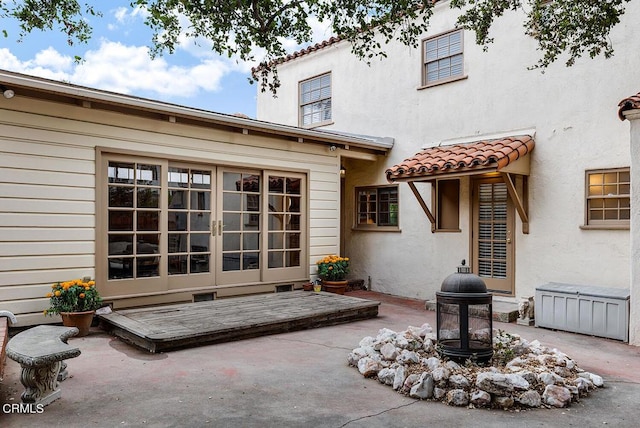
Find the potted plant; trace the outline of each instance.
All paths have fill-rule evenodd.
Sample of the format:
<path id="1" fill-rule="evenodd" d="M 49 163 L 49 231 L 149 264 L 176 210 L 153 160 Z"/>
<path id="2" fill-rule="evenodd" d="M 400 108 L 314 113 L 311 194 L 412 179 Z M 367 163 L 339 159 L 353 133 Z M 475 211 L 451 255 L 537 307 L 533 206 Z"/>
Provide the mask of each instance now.
<path id="1" fill-rule="evenodd" d="M 325 291 L 333 292 L 338 294 L 342 294 L 346 291 L 347 283 L 346 277 L 349 272 L 349 258 L 336 255 L 328 255 L 317 262 L 318 271 L 318 275 L 322 280 Z"/>
<path id="2" fill-rule="evenodd" d="M 102 300 L 95 286 L 95 281 L 85 278 L 83 279 L 75 279 L 70 281 L 54 283 L 51 287 L 52 291 L 45 296 L 50 298 L 50 307 L 44 311 L 44 315 L 50 315 L 59 314 L 63 320 L 63 325 L 78 328 L 79 332 L 78 336 L 85 336 L 89 333 L 89 329 L 96 309 L 100 308 L 102 304 Z"/>

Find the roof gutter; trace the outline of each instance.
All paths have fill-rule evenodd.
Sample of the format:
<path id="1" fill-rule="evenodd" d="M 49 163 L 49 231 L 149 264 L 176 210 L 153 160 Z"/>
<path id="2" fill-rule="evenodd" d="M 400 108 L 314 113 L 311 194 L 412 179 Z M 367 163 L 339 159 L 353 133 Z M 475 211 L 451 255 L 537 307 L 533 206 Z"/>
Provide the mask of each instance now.
<path id="1" fill-rule="evenodd" d="M 307 129 L 220 113 L 127 95 L 70 84 L 27 75 L 0 70 L 0 82 L 6 86 L 18 86 L 71 97 L 89 101 L 98 101 L 114 105 L 119 105 L 131 108 L 202 120 L 207 122 L 254 131 L 296 138 L 301 142 L 309 140 L 330 144 L 363 148 L 384 153 L 393 147 L 393 142 L 388 139 L 368 138 L 347 135 L 331 132 Z"/>

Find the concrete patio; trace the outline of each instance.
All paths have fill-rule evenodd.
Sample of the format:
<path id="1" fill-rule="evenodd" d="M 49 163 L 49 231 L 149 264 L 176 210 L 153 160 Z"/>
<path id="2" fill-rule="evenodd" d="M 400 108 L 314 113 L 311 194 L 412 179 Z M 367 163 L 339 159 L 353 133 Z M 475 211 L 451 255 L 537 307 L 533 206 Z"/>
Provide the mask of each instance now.
<path id="1" fill-rule="evenodd" d="M 498 322 L 494 326 L 530 340 L 537 339 L 547 346 L 558 348 L 576 360 L 580 367 L 605 377 L 605 386 L 568 408 L 513 411 L 455 408 L 439 402 L 419 401 L 403 396 L 374 380 L 363 378 L 356 369 L 347 365 L 346 356 L 363 337 L 376 334 L 383 326 L 397 331 L 428 322 L 435 328 L 435 312 L 425 310 L 425 301 L 393 298 L 373 292 L 357 291 L 349 295 L 382 301 L 378 317 L 346 324 L 154 354 L 138 349 L 96 328 L 88 337 L 70 339 L 83 353 L 69 362 L 69 378 L 62 383 L 62 398 L 48 405 L 41 414 L 0 413 L 0 426 L 5 427 L 117 427 L 127 426 L 144 427 L 382 427 L 463 426 L 486 427 L 506 426 L 591 427 L 599 426 L 637 427 L 640 387 L 640 349 L 617 341 Z M 22 389 L 19 364 L 9 360 L 5 369 L 5 377 L 0 386 L 0 403 L 18 403 Z"/>

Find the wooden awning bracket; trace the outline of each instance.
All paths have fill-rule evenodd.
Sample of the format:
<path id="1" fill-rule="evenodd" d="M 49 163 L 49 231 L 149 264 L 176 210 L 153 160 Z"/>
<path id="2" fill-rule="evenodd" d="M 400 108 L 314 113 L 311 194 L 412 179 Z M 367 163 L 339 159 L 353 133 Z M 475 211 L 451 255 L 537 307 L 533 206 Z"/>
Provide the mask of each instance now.
<path id="1" fill-rule="evenodd" d="M 527 176 L 521 176 L 522 185 L 519 194 L 517 186 L 514 183 L 513 174 L 501 172 L 501 175 L 506 185 L 508 193 L 514 204 L 522 222 L 522 228 L 523 234 L 528 234 L 529 232 L 528 206 L 527 195 Z"/>
<path id="2" fill-rule="evenodd" d="M 409 181 L 407 183 L 412 191 L 418 202 L 422 208 L 431 223 L 431 233 L 435 232 L 436 228 L 436 221 L 434 216 L 432 213 L 413 182 Z"/>

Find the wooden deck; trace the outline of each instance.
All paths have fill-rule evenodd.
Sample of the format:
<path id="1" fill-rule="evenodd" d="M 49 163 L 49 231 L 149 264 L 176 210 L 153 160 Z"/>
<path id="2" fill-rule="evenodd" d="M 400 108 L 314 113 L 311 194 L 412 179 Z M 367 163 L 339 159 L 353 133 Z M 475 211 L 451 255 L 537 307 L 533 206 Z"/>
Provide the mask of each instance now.
<path id="1" fill-rule="evenodd" d="M 332 325 L 376 317 L 380 302 L 323 292 L 290 291 L 278 293 L 237 297 L 210 301 L 135 309 L 119 310 L 107 315 L 100 315 L 103 326 L 122 339 L 152 352 L 156 352 L 243 339 L 265 335 Z"/>

